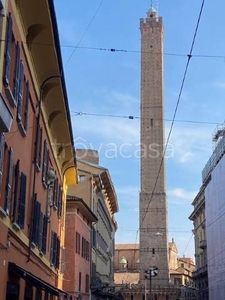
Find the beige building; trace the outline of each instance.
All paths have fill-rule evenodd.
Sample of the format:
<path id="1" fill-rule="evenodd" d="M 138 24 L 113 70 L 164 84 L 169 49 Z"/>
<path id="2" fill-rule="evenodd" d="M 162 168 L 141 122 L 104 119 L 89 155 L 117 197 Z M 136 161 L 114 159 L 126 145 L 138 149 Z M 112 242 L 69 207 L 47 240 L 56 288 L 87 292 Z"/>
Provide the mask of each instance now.
<path id="1" fill-rule="evenodd" d="M 140 268 L 141 276 L 140 280 L 143 285 L 146 271 L 156 267 L 158 268 L 158 275 L 152 278 L 152 288 L 155 289 L 165 288 L 169 283 L 168 245 L 167 228 L 167 204 L 165 188 L 165 173 L 164 150 L 164 107 L 163 84 L 163 23 L 156 10 L 152 6 L 147 13 L 147 17 L 140 20 L 141 40 L 141 154 L 141 186 L 139 206 L 140 216 Z"/>
<path id="2" fill-rule="evenodd" d="M 194 209 L 192 213 L 189 218 L 189 219 L 193 221 L 194 228 L 193 231 L 195 239 L 195 253 L 196 269 L 193 273 L 193 279 L 196 285 L 198 297 L 197 299 L 208 299 L 208 283 L 207 260 L 207 248 L 206 235 L 205 204 L 205 186 L 203 185 L 192 203 Z"/>
<path id="3" fill-rule="evenodd" d="M 99 166 L 98 153 L 92 150 L 77 150 L 77 162 L 78 178 L 79 182 L 77 186 L 69 189 L 68 194 L 74 196 L 82 198 L 99 221 L 92 225 L 92 236 L 91 243 L 92 247 L 91 252 L 91 278 L 90 283 L 92 299 L 98 298 L 110 298 L 111 295 L 108 295 L 108 291 L 113 289 L 114 285 L 113 263 L 114 253 L 114 243 L 115 233 L 117 229 L 117 224 L 114 215 L 118 210 L 117 197 L 108 169 Z"/>

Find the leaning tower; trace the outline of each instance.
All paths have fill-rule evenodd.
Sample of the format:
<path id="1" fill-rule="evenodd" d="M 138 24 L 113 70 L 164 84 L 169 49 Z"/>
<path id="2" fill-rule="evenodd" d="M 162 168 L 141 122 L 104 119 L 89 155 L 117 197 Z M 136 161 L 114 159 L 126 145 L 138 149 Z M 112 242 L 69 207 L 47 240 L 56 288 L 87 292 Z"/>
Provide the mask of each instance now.
<path id="1" fill-rule="evenodd" d="M 141 40 L 141 187 L 139 203 L 140 215 L 140 258 L 141 282 L 144 283 L 145 272 L 151 268 L 158 267 L 158 275 L 152 278 L 152 288 L 156 287 L 160 289 L 169 284 L 168 251 L 167 222 L 167 202 L 165 188 L 165 173 L 164 150 L 164 110 L 163 87 L 163 23 L 156 10 L 152 6 L 147 13 L 147 17 L 140 20 Z"/>

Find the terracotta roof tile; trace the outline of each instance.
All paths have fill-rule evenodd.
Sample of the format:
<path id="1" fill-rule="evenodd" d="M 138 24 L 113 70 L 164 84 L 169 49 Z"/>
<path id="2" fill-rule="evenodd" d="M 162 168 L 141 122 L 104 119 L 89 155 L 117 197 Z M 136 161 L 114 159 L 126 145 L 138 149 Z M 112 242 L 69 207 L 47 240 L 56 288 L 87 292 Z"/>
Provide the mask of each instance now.
<path id="1" fill-rule="evenodd" d="M 115 250 L 124 250 L 133 249 L 131 250 L 135 249 L 139 249 L 139 244 L 116 244 L 115 246 Z"/>

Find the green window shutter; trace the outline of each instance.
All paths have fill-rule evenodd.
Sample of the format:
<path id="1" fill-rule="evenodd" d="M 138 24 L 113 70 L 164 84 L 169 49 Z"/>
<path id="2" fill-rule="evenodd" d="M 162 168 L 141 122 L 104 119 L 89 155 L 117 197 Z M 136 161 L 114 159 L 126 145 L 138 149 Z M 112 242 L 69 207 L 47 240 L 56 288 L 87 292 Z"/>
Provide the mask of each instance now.
<path id="1" fill-rule="evenodd" d="M 58 209 L 57 214 L 58 212 L 58 218 L 61 218 L 62 214 L 62 208 L 63 204 L 62 199 L 62 189 L 61 185 L 59 185 L 58 192 Z"/>
<path id="2" fill-rule="evenodd" d="M 17 160 L 16 167 L 15 165 L 14 178 L 14 183 L 13 200 L 13 213 L 12 218 L 13 222 L 16 222 L 17 215 L 18 201 L 18 191 L 19 183 L 20 167 L 20 160 Z"/>
<path id="3" fill-rule="evenodd" d="M 42 250 L 42 246 L 43 234 L 43 214 L 40 210 L 39 223 L 39 232 L 38 237 L 39 235 L 38 243 L 38 247 L 40 251 Z"/>
<path id="4" fill-rule="evenodd" d="M 20 47 L 19 42 L 17 42 L 16 47 L 16 60 L 15 65 L 14 82 L 14 89 L 13 94 L 16 104 L 18 101 L 19 90 L 20 78 Z"/>
<path id="5" fill-rule="evenodd" d="M 5 202 L 4 209 L 7 215 L 9 215 L 10 205 L 12 194 L 12 186 L 13 168 L 13 151 L 11 147 L 8 152 L 8 159 L 7 174 L 6 185 Z"/>
<path id="6" fill-rule="evenodd" d="M 47 142 L 45 139 L 44 143 L 43 152 L 43 156 L 42 171 L 42 181 L 47 187 L 47 178 L 48 166 L 49 156 L 49 152 L 47 148 Z"/>
<path id="7" fill-rule="evenodd" d="M 57 237 L 56 242 L 56 247 L 57 245 L 56 250 L 56 269 L 59 269 L 60 259 L 60 241 L 59 237 Z"/>
<path id="8" fill-rule="evenodd" d="M 41 210 L 41 205 L 37 200 L 36 205 L 37 207 L 35 217 L 35 225 L 36 223 L 35 232 L 35 245 L 38 246 L 39 240 L 39 226 L 40 226 L 39 222 Z"/>
<path id="9" fill-rule="evenodd" d="M 43 227 L 42 242 L 42 247 L 41 252 L 42 250 L 43 254 L 46 254 L 46 249 L 47 239 L 47 235 L 48 221 L 48 217 L 44 215 L 43 223 Z"/>
<path id="10" fill-rule="evenodd" d="M 58 187 L 59 189 L 58 182 L 58 178 L 56 178 L 54 182 L 53 195 L 53 207 L 56 208 L 58 207 Z"/>
<path id="11" fill-rule="evenodd" d="M 36 223 L 37 219 L 36 221 L 37 207 L 37 194 L 35 194 L 33 198 L 33 206 L 31 214 L 32 212 L 32 229 L 31 240 L 34 244 L 35 242 L 35 235 Z"/>
<path id="12" fill-rule="evenodd" d="M 6 41 L 5 58 L 5 63 L 4 70 L 3 81 L 5 86 L 7 86 L 9 85 L 10 71 L 11 57 L 11 53 L 12 37 L 12 26 L 13 24 L 11 14 L 9 13 L 7 20 L 7 26 Z"/>
<path id="13" fill-rule="evenodd" d="M 24 129 L 27 133 L 28 123 L 28 112 L 29 102 L 30 94 L 29 85 L 29 81 L 27 81 L 26 84 L 26 95 L 24 109 L 24 119 L 23 121 Z"/>
<path id="14" fill-rule="evenodd" d="M 18 220 L 17 222 L 21 229 L 23 229 L 24 228 L 25 214 L 26 195 L 26 190 L 27 176 L 23 173 L 21 171 L 20 182 L 20 192 L 19 199 L 18 216 Z"/>
<path id="15" fill-rule="evenodd" d="M 56 268 L 57 254 L 57 235 L 54 231 L 53 236 L 53 264 Z"/>
<path id="16" fill-rule="evenodd" d="M 0 192 L 1 190 L 2 185 L 3 173 L 3 168 L 4 160 L 5 144 L 5 137 L 4 133 L 0 133 Z"/>
<path id="17" fill-rule="evenodd" d="M 50 263 L 53 264 L 54 264 L 53 260 L 53 256 L 55 255 L 53 255 L 54 249 L 53 251 L 54 247 L 54 233 L 55 232 L 51 231 L 51 239 L 50 254 Z"/>
<path id="18" fill-rule="evenodd" d="M 18 96 L 17 101 L 18 99 L 17 107 L 17 121 L 20 122 L 21 122 L 22 118 L 23 106 L 23 96 L 24 80 L 24 66 L 22 61 L 20 61 L 20 65 L 19 80 L 19 82 Z"/>

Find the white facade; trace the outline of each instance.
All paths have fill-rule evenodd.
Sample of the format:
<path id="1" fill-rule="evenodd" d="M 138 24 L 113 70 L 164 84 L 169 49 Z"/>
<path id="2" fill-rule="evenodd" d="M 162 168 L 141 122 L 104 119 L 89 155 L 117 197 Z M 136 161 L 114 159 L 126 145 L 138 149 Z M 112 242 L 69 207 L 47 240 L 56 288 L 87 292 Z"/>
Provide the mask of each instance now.
<path id="1" fill-rule="evenodd" d="M 209 300 L 217 300 L 224 299 L 225 295 L 225 154 L 223 156 L 215 167 L 211 173 L 211 179 L 206 187 L 205 192 L 206 218 L 207 251 L 208 269 L 209 295 Z"/>

